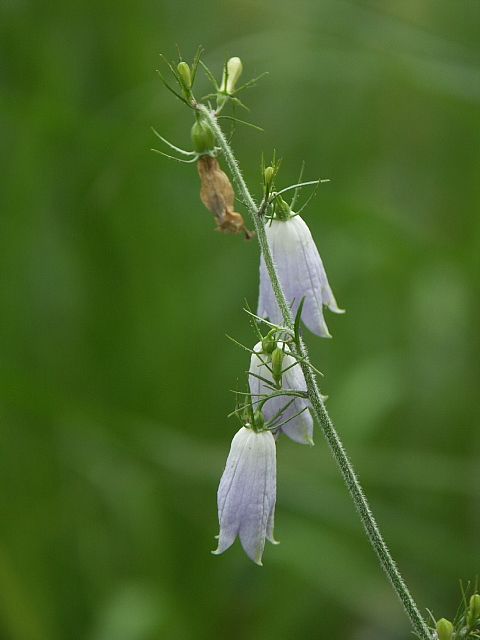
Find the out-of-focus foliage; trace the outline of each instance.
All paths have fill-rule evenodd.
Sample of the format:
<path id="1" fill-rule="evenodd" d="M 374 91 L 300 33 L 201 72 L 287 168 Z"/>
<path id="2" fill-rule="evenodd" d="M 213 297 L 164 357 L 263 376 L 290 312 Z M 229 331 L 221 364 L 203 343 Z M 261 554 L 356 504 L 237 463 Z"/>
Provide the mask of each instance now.
<path id="1" fill-rule="evenodd" d="M 0 310 L 0 637 L 4 640 L 312 640 L 396 640 L 409 637 L 409 624 L 373 555 L 318 428 L 313 449 L 280 439 L 276 547 L 266 547 L 263 569 L 248 561 L 238 545 L 215 558 L 216 488 L 237 423 L 226 418 L 236 401 L 229 389 L 242 388 L 249 357 L 226 338 L 225 333 L 253 346 L 255 339 L 242 308 L 245 297 L 254 308 L 258 289 L 258 246 L 214 231 L 214 220 L 199 200 L 199 179 L 194 165 L 181 165 L 149 152 L 158 142 L 149 128 L 188 149 L 192 114 L 164 88 L 155 73 L 161 53 L 175 60 L 177 43 L 187 61 L 202 43 L 205 62 L 219 78 L 226 54 L 242 57 L 245 80 L 267 70 L 270 74 L 242 97 L 253 112 L 239 115 L 266 129 L 264 133 L 239 126 L 232 142 L 250 186 L 259 195 L 261 152 L 284 157 L 279 186 L 294 182 L 305 159 L 305 179 L 328 178 L 303 214 L 315 237 L 344 316 L 327 316 L 332 341 L 305 334 L 314 362 L 326 375 L 320 385 L 335 423 L 363 483 L 385 537 L 420 607 L 452 620 L 459 600 L 458 580 L 474 579 L 480 573 L 479 284 L 480 228 L 480 6 L 477 0 L 252 1 L 118 0 L 3 0 L 1 5 Z M 199 71 L 197 96 L 210 92 L 206 77 Z"/>

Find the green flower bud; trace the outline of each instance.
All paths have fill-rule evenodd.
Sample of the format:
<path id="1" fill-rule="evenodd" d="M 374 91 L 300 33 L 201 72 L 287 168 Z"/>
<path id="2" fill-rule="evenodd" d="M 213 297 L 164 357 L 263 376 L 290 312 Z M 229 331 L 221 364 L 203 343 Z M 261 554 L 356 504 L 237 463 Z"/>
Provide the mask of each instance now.
<path id="1" fill-rule="evenodd" d="M 438 640 L 451 640 L 453 635 L 454 628 L 452 623 L 444 618 L 443 618 L 436 622 L 436 629 L 438 637 Z"/>
<path id="2" fill-rule="evenodd" d="M 278 388 L 281 388 L 282 376 L 283 365 L 283 361 L 285 354 L 283 350 L 276 347 L 273 352 L 271 356 L 272 360 L 271 364 L 272 368 L 272 376 L 277 385 Z"/>
<path id="3" fill-rule="evenodd" d="M 276 333 L 276 330 L 271 330 L 262 340 L 262 352 L 265 354 L 271 354 L 277 346 L 277 340 L 273 339 Z"/>
<path id="4" fill-rule="evenodd" d="M 253 424 L 254 429 L 257 433 L 263 430 L 265 420 L 263 411 L 261 409 L 257 409 L 254 413 L 254 426 Z"/>
<path id="5" fill-rule="evenodd" d="M 480 594 L 473 594 L 470 599 L 469 606 L 467 614 L 467 623 L 469 628 L 473 628 L 480 619 Z"/>
<path id="6" fill-rule="evenodd" d="M 266 168 L 264 172 L 264 176 L 265 184 L 270 184 L 274 176 L 274 171 L 273 167 L 270 166 Z"/>
<path id="7" fill-rule="evenodd" d="M 224 71 L 220 88 L 220 92 L 229 94 L 230 96 L 235 90 L 235 86 L 243 70 L 243 66 L 239 57 L 233 57 L 228 60 L 226 67 L 227 73 L 226 75 L 225 70 Z M 226 79 L 227 74 L 229 76 Z"/>
<path id="8" fill-rule="evenodd" d="M 196 120 L 191 130 L 191 136 L 195 152 L 201 155 L 210 155 L 214 152 L 215 146 L 215 140 L 213 132 L 210 126 L 205 122 L 201 120 Z"/>
<path id="9" fill-rule="evenodd" d="M 177 70 L 184 88 L 185 90 L 190 90 L 192 85 L 191 82 L 191 74 L 190 69 L 187 63 L 182 60 L 177 66 Z"/>
<path id="10" fill-rule="evenodd" d="M 276 209 L 276 218 L 283 221 L 288 221 L 291 217 L 291 211 L 290 207 L 287 203 L 281 196 L 277 196 L 276 201 L 277 206 Z"/>

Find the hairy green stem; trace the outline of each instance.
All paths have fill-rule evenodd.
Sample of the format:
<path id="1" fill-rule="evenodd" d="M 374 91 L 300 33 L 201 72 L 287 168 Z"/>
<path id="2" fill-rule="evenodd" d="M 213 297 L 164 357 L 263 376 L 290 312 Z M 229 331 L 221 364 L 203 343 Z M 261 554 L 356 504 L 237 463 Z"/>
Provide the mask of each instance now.
<path id="1" fill-rule="evenodd" d="M 298 352 L 314 415 L 321 426 L 327 441 L 338 464 L 371 543 L 379 559 L 381 565 L 391 582 L 405 609 L 415 631 L 422 640 L 432 640 L 429 629 L 401 576 L 380 532 L 363 491 L 322 400 L 310 362 L 305 344 L 301 337 Z M 267 239 L 264 222 L 257 205 L 251 196 L 230 146 L 213 112 L 203 105 L 198 105 L 199 110 L 210 125 L 222 152 L 228 164 L 240 195 L 254 221 L 256 232 L 275 295 L 283 316 L 285 325 L 290 331 L 294 331 L 294 323 L 289 306 L 282 289 Z"/>

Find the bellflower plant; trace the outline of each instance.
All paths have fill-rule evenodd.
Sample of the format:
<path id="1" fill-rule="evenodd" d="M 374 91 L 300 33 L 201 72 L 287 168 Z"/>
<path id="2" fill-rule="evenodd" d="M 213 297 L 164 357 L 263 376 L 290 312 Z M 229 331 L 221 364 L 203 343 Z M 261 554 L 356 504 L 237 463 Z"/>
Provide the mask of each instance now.
<path id="1" fill-rule="evenodd" d="M 276 447 L 274 438 L 270 430 L 256 430 L 243 426 L 233 438 L 230 451 L 218 490 L 218 513 L 220 528 L 218 539 L 218 548 L 212 553 L 220 554 L 231 546 L 238 535 L 246 553 L 256 564 L 261 565 L 262 556 L 266 539 L 275 544 L 273 536 L 274 518 L 274 511 L 276 499 Z"/>
<path id="2" fill-rule="evenodd" d="M 313 420 L 310 410 L 311 405 L 308 398 L 285 395 L 277 395 L 271 396 L 273 390 L 279 388 L 288 391 L 300 391 L 305 393 L 307 389 L 305 379 L 300 366 L 289 350 L 286 343 L 279 341 L 272 353 L 264 350 L 263 342 L 259 342 L 254 348 L 254 352 L 251 357 L 249 376 L 250 393 L 254 404 L 263 397 L 272 396 L 261 406 L 266 420 L 271 420 L 278 416 L 278 422 L 282 424 L 276 432 L 276 436 L 283 432 L 290 438 L 298 443 L 313 445 Z M 279 377 L 274 381 L 273 359 L 281 360 Z"/>
<path id="3" fill-rule="evenodd" d="M 327 278 L 323 263 L 309 229 L 300 215 L 292 213 L 289 206 L 281 197 L 277 196 L 278 203 L 275 216 L 266 225 L 265 229 L 268 242 L 278 273 L 278 277 L 287 301 L 291 306 L 292 314 L 295 315 L 304 296 L 305 300 L 302 312 L 302 320 L 311 332 L 321 337 L 331 337 L 323 315 L 323 305 L 336 313 L 344 313 L 343 309 L 339 309 Z M 263 255 L 260 264 L 260 290 L 258 308 L 258 315 L 263 318 L 268 318 L 274 324 L 281 324 L 283 320 L 282 313 L 276 300 Z"/>
<path id="4" fill-rule="evenodd" d="M 312 444 L 314 418 L 321 428 L 340 470 L 379 562 L 404 606 L 415 633 L 422 640 L 456 640 L 462 638 L 480 639 L 480 596 L 475 592 L 468 603 L 464 593 L 464 604 L 453 624 L 442 618 L 429 627 L 419 611 L 383 539 L 362 488 L 324 405 L 315 377 L 316 370 L 311 363 L 299 326 L 300 318 L 313 334 L 330 337 L 323 315 L 324 305 L 336 313 L 342 313 L 331 290 L 322 261 L 306 223 L 285 203 L 280 194 L 291 188 L 298 188 L 310 183 L 295 185 L 277 193 L 273 190 L 280 163 L 263 168 L 263 196 L 259 206 L 254 200 L 245 182 L 227 137 L 219 124 L 219 113 L 229 104 L 243 106 L 237 97 L 239 92 L 255 83 L 255 79 L 237 89 L 236 85 L 242 72 L 242 63 L 236 56 L 225 63 L 222 80 L 219 85 L 209 70 L 202 63 L 215 91 L 206 98 L 216 98 L 216 107 L 196 101 L 193 87 L 201 56 L 200 48 L 191 67 L 182 60 L 175 67 L 168 63 L 179 89 L 173 89 L 160 74 L 163 83 L 183 103 L 192 110 L 195 120 L 192 130 L 193 151 L 184 151 L 156 134 L 166 144 L 180 154 L 193 157 L 182 162 L 197 162 L 202 185 L 201 199 L 215 218 L 217 229 L 225 234 L 244 234 L 248 241 L 255 235 L 245 228 L 242 215 L 234 211 L 235 193 L 229 177 L 220 167 L 217 158 L 221 153 L 229 169 L 238 193 L 237 199 L 244 205 L 253 220 L 261 251 L 258 315 L 251 314 L 260 341 L 251 352 L 250 368 L 247 374 L 249 385 L 244 404 L 233 413 L 242 416 L 242 426 L 233 439 L 218 491 L 218 514 L 220 530 L 217 549 L 213 553 L 220 554 L 231 546 L 238 536 L 247 555 L 257 564 L 261 564 L 266 539 L 274 542 L 273 529 L 276 494 L 276 437 L 282 432 L 297 443 Z M 258 328 L 261 323 L 269 328 L 265 338 Z"/>

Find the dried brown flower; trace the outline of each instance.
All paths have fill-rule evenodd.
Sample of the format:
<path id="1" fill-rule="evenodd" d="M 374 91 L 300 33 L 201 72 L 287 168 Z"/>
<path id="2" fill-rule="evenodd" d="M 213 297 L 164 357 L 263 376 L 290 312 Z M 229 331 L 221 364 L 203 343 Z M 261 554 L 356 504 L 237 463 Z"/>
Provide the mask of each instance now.
<path id="1" fill-rule="evenodd" d="M 213 214 L 218 225 L 217 230 L 226 233 L 238 234 L 244 232 L 247 240 L 250 240 L 255 234 L 246 229 L 242 216 L 238 213 L 234 211 L 234 200 L 235 196 L 233 188 L 228 177 L 220 167 L 217 159 L 207 155 L 201 155 L 198 160 L 198 171 L 202 182 L 202 186 L 200 194 L 202 201 L 210 212 Z"/>

